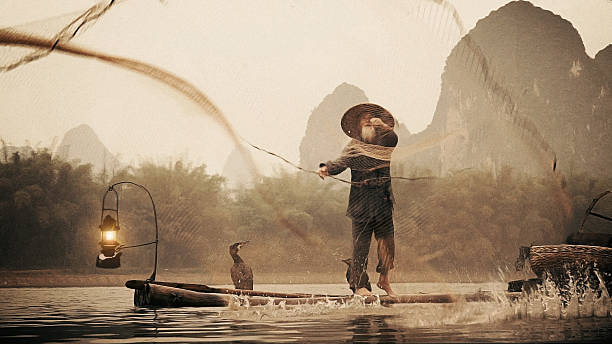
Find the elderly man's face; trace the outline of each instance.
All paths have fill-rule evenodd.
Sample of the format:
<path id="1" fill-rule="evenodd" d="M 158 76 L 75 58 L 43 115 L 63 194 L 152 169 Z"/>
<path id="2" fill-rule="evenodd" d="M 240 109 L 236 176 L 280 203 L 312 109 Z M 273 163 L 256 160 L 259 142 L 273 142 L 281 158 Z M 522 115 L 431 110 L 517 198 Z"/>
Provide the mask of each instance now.
<path id="1" fill-rule="evenodd" d="M 364 113 L 360 118 L 359 124 L 361 129 L 361 140 L 367 143 L 371 143 L 373 142 L 376 135 L 376 131 L 374 127 L 371 122 L 371 119 L 374 117 L 369 113 Z"/>
<path id="2" fill-rule="evenodd" d="M 363 113 L 360 118 L 359 127 L 362 128 L 365 126 L 370 126 L 372 125 L 370 121 L 373 117 L 374 116 L 370 113 Z"/>

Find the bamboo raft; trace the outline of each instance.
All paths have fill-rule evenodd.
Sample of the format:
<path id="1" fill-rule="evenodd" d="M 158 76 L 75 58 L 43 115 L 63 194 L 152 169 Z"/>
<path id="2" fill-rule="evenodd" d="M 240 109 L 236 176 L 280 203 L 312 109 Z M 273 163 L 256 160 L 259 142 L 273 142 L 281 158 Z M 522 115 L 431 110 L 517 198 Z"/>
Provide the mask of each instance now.
<path id="1" fill-rule="evenodd" d="M 289 305 L 316 304 L 322 302 L 333 302 L 344 303 L 349 302 L 356 297 L 352 295 L 332 295 L 297 293 L 287 293 L 220 288 L 210 287 L 206 285 L 155 281 L 130 280 L 126 282 L 126 287 L 134 290 L 134 305 L 140 307 L 226 307 L 232 304 L 247 304 L 251 306 L 257 306 L 282 303 Z M 491 292 L 479 291 L 474 293 L 464 294 L 406 294 L 393 297 L 386 295 L 380 296 L 374 295 L 361 298 L 365 304 L 379 303 L 383 305 L 418 303 L 443 303 L 466 302 L 493 302 L 499 299 Z M 512 293 L 507 293 L 506 296 L 517 297 Z"/>

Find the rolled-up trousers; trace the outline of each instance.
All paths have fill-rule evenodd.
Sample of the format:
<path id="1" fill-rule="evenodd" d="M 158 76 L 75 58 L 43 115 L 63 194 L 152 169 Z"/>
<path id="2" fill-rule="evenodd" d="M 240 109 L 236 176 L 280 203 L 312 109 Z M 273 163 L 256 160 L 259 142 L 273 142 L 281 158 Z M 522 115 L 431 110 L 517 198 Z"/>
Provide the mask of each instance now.
<path id="1" fill-rule="evenodd" d="M 352 226 L 353 252 L 351 269 L 349 282 L 350 288 L 354 291 L 363 287 L 371 290 L 369 279 L 367 272 L 368 257 L 372 234 L 374 234 L 378 244 L 378 263 L 376 271 L 381 274 L 387 274 L 394 266 L 394 253 L 395 249 L 394 240 L 394 232 L 393 219 L 391 214 L 383 216 L 375 216 L 365 219 L 353 219 Z"/>

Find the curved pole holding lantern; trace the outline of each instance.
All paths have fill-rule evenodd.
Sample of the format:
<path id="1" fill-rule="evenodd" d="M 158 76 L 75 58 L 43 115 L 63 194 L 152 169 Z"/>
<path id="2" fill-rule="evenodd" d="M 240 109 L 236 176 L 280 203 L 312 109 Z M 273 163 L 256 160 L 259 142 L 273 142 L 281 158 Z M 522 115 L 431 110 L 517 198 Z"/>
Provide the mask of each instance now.
<path id="1" fill-rule="evenodd" d="M 113 184 L 108 187 L 108 189 L 103 198 L 103 214 L 104 210 L 111 211 L 115 211 L 117 215 L 117 224 L 119 224 L 119 217 L 118 213 L 119 205 L 119 198 L 117 192 L 114 188 L 119 185 L 123 184 L 127 184 L 139 187 L 146 192 L 149 197 L 151 201 L 152 206 L 154 215 L 155 231 L 155 241 L 148 243 L 130 246 L 120 246 L 119 249 L 138 247 L 153 244 L 155 244 L 155 252 L 154 269 L 148 281 L 155 281 L 157 268 L 158 254 L 158 241 L 159 243 L 158 226 L 156 208 L 154 201 L 148 189 L 142 185 L 133 182 L 127 181 L 121 181 Z M 110 191 L 114 192 L 116 197 L 116 209 L 104 208 L 104 203 L 106 196 Z"/>

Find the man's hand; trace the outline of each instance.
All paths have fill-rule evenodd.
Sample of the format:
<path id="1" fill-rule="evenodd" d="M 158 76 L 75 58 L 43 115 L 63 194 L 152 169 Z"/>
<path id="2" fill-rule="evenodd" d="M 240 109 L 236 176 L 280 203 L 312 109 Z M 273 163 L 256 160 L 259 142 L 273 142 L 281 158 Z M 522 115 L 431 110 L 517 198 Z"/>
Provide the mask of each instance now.
<path id="1" fill-rule="evenodd" d="M 390 128 L 387 124 L 382 121 L 383 120 L 377 117 L 374 117 L 370 119 L 370 122 L 373 126 L 378 127 L 389 130 Z"/>
<path id="2" fill-rule="evenodd" d="M 321 166 L 317 171 L 318 174 L 321 179 L 323 179 L 327 176 L 329 176 L 328 167 L 324 165 L 325 166 Z"/>

